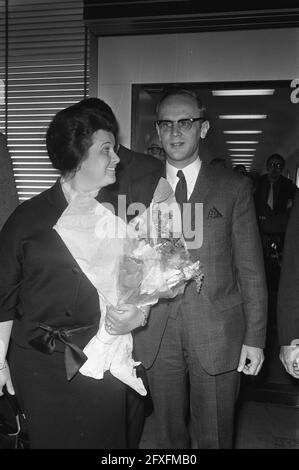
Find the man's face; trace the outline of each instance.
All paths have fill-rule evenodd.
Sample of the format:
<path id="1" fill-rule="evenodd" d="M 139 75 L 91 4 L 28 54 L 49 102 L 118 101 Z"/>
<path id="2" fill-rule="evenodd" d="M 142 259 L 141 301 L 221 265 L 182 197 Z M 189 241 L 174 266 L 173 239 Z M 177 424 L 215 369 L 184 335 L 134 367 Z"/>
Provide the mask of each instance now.
<path id="1" fill-rule="evenodd" d="M 278 158 L 273 158 L 272 160 L 271 158 L 267 166 L 267 169 L 269 177 L 270 180 L 274 181 L 278 179 L 282 173 L 283 167 L 283 165 L 280 159 Z"/>
<path id="2" fill-rule="evenodd" d="M 173 121 L 169 128 L 162 125 L 156 127 L 159 134 L 163 147 L 167 155 L 167 160 L 174 166 L 178 168 L 182 168 L 191 163 L 197 158 L 200 139 L 205 137 L 209 126 L 207 121 L 199 121 L 193 122 L 190 129 L 183 129 L 177 121 L 184 119 L 197 118 L 202 117 L 195 99 L 190 96 L 183 95 L 176 95 L 166 98 L 160 107 L 159 111 L 158 120 Z"/>

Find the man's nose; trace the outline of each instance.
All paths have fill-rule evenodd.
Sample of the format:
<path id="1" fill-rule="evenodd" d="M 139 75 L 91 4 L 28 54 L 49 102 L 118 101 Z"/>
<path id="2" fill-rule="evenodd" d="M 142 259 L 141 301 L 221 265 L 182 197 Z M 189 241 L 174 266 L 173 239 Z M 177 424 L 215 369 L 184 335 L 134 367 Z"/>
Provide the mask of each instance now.
<path id="1" fill-rule="evenodd" d="M 171 132 L 173 135 L 177 135 L 181 133 L 180 126 L 179 128 L 179 123 L 177 122 L 173 122 L 172 125 Z"/>

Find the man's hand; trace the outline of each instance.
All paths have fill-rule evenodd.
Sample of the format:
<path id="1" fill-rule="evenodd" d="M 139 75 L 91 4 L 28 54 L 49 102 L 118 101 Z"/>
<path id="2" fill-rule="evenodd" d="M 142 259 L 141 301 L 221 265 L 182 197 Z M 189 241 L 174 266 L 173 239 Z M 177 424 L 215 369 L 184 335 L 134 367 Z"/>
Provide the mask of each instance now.
<path id="1" fill-rule="evenodd" d="M 280 359 L 287 372 L 295 378 L 299 379 L 299 346 L 281 346 L 280 351 Z"/>
<path id="2" fill-rule="evenodd" d="M 248 346 L 246 345 L 242 345 L 242 349 L 241 351 L 239 363 L 237 371 L 242 372 L 247 375 L 258 375 L 263 363 L 264 359 L 263 349 L 255 347 Z"/>

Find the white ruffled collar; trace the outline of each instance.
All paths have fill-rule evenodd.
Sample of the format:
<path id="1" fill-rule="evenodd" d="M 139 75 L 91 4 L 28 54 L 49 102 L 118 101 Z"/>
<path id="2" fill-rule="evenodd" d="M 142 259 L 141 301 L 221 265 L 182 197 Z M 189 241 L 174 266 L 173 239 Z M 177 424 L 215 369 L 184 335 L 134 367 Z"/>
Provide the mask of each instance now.
<path id="1" fill-rule="evenodd" d="M 80 191 L 73 189 L 68 181 L 66 181 L 62 176 L 60 180 L 60 181 L 62 189 L 68 203 L 68 204 L 72 201 L 78 196 L 83 196 L 89 198 L 94 198 L 98 195 L 99 189 L 91 191 Z"/>

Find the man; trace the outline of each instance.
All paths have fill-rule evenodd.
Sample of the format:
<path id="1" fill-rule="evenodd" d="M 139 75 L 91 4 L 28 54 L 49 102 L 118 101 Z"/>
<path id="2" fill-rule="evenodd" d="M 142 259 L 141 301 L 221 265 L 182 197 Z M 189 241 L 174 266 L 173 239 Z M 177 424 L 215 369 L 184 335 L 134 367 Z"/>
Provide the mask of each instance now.
<path id="1" fill-rule="evenodd" d="M 256 210 L 261 234 L 264 253 L 266 274 L 269 290 L 276 293 L 278 289 L 279 278 L 280 274 L 280 264 L 283 247 L 285 232 L 290 211 L 297 188 L 295 184 L 289 179 L 282 175 L 285 162 L 284 158 L 278 154 L 273 154 L 268 157 L 266 164 L 267 170 L 267 174 L 261 176 L 257 184 L 255 195 Z"/>
<path id="2" fill-rule="evenodd" d="M 285 233 L 289 212 L 297 189 L 295 184 L 289 179 L 283 176 L 282 174 L 285 164 L 284 158 L 279 154 L 273 154 L 268 157 L 266 164 L 267 172 L 268 173 L 260 177 L 255 194 L 256 209 L 262 233 Z"/>
<path id="3" fill-rule="evenodd" d="M 156 128 L 149 136 L 146 142 L 147 146 L 146 153 L 164 162 L 165 162 L 165 153 L 160 141 L 159 137 L 157 133 Z"/>
<path id="4" fill-rule="evenodd" d="M 210 124 L 205 118 L 205 109 L 192 91 L 184 90 L 174 90 L 162 98 L 157 110 L 158 114 L 157 128 L 167 157 L 165 169 L 167 179 L 177 195 L 185 183 L 177 183 L 185 178 L 186 199 L 195 211 L 200 210 L 196 203 L 203 203 L 203 226 L 195 227 L 195 231 L 203 230 L 203 244 L 190 250 L 193 260 L 200 259 L 205 277 L 201 292 L 196 291 L 195 281 L 186 286 L 185 293 L 169 301 L 161 301 L 151 311 L 147 326 L 135 335 L 135 351 L 137 360 L 141 360 L 147 372 L 154 409 L 155 429 L 157 448 L 232 448 L 234 410 L 239 388 L 240 372 L 249 375 L 257 375 L 262 365 L 266 326 L 267 299 L 260 242 L 249 181 L 224 168 L 214 168 L 200 160 L 200 141 L 205 138 Z M 134 184 L 133 199 L 148 203 L 152 200 L 149 192 L 150 184 L 156 184 L 162 173 L 156 175 L 156 180 L 151 176 L 149 183 Z M 189 409 L 191 421 L 188 428 L 187 418 Z M 189 428 L 192 434 L 192 444 L 190 440 Z"/>
<path id="5" fill-rule="evenodd" d="M 286 233 L 283 256 L 278 296 L 277 318 L 278 322 L 278 334 L 280 347 L 280 358 L 287 372 L 294 377 L 299 379 L 299 297 L 298 293 L 299 271 L 299 195 L 297 194 L 291 213 Z"/>

